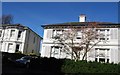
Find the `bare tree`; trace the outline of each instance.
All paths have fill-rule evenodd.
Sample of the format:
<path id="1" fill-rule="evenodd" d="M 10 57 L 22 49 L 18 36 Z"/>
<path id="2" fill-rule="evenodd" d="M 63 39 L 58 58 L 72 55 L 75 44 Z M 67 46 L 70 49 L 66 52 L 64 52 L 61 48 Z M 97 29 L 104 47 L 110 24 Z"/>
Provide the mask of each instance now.
<path id="1" fill-rule="evenodd" d="M 84 53 L 83 54 L 82 60 L 87 60 L 87 54 L 91 49 L 92 51 L 92 48 L 98 44 L 98 43 L 102 41 L 99 39 L 102 34 L 97 32 L 96 30 L 96 26 L 94 24 L 90 24 L 90 25 L 86 27 L 81 29 L 82 31 L 81 32 L 82 34 L 81 41 L 80 41 L 82 46 L 83 46 Z"/>
<path id="2" fill-rule="evenodd" d="M 0 19 L 0 23 L 3 24 L 12 24 L 13 22 L 13 16 L 11 15 L 2 15 L 2 17 Z"/>
<path id="3" fill-rule="evenodd" d="M 90 24 L 87 26 L 82 26 L 78 28 L 79 27 L 70 26 L 66 29 L 63 30 L 62 34 L 56 34 L 56 36 L 54 38 L 54 44 L 56 44 L 56 43 L 62 46 L 62 49 L 61 50 L 65 52 L 70 54 L 71 55 L 71 59 L 74 59 L 76 62 L 76 60 L 80 60 L 80 58 L 82 58 L 82 60 L 87 60 L 87 53 L 91 50 L 92 50 L 93 47 L 97 45 L 100 41 L 100 39 L 99 39 L 102 34 L 98 33 L 96 30 L 97 27 L 96 24 Z M 76 40 L 76 38 L 79 32 L 80 34 L 81 32 L 81 38 L 80 40 Z M 81 57 L 81 53 L 83 54 L 82 57 Z"/>
<path id="4" fill-rule="evenodd" d="M 60 33 L 56 34 L 53 38 L 54 38 L 54 44 L 56 45 L 57 44 L 63 48 L 61 50 L 70 55 L 71 55 L 71 58 L 74 59 L 73 56 L 74 58 L 74 53 L 73 55 L 74 51 L 73 48 L 74 50 L 74 44 L 75 46 L 74 42 L 74 38 L 75 38 L 77 33 L 76 29 L 75 29 L 71 27 L 67 29 L 64 29 L 62 33 L 63 34 L 58 34 Z M 59 29 L 58 28 L 58 30 L 59 30 Z"/>

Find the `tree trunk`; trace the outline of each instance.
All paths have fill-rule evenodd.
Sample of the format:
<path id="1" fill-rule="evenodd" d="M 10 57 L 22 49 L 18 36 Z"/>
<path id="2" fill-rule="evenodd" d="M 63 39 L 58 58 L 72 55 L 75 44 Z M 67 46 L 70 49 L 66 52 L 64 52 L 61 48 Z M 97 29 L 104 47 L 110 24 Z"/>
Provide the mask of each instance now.
<path id="1" fill-rule="evenodd" d="M 86 57 L 85 61 L 87 58 L 87 52 L 85 52 L 82 59 L 83 61 L 85 57 L 86 55 Z"/>
<path id="2" fill-rule="evenodd" d="M 85 52 L 84 54 L 82 60 L 84 60 L 84 58 L 85 58 L 85 60 L 87 60 L 87 53 L 88 51 L 87 51 L 89 47 L 89 42 L 86 44 Z M 85 57 L 86 57 L 86 58 Z"/>
<path id="3" fill-rule="evenodd" d="M 73 53 L 73 39 L 71 39 L 72 43 L 72 61 L 74 56 Z"/>

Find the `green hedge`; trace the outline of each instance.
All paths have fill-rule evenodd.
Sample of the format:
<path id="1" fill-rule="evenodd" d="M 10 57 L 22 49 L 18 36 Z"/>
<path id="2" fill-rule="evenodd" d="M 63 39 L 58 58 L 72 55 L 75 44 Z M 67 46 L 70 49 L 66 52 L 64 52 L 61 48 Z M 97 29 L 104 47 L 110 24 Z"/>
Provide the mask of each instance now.
<path id="1" fill-rule="evenodd" d="M 65 60 L 61 68 L 61 71 L 64 73 L 120 73 L 119 69 L 120 70 L 119 68 L 120 66 L 119 64 L 115 64 L 111 63 L 113 64 L 107 63 L 103 63 L 93 62 L 79 61 L 75 62 L 71 60 Z"/>

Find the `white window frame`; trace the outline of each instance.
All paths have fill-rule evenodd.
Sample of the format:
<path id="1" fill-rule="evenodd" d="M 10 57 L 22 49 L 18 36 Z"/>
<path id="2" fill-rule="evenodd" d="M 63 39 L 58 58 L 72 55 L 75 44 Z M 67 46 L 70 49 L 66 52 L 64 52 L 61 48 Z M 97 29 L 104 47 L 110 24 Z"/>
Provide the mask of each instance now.
<path id="1" fill-rule="evenodd" d="M 99 48 L 95 48 L 95 59 L 97 59 L 97 62 L 100 62 L 100 59 L 105 59 L 105 63 L 110 61 L 107 60 L 110 60 L 110 56 L 109 55 L 110 49 L 109 48 Z M 99 55 L 101 50 L 101 53 L 103 53 L 102 50 L 103 49 L 104 52 L 104 56 L 103 57 Z M 97 55 L 97 53 L 98 53 L 98 54 Z"/>

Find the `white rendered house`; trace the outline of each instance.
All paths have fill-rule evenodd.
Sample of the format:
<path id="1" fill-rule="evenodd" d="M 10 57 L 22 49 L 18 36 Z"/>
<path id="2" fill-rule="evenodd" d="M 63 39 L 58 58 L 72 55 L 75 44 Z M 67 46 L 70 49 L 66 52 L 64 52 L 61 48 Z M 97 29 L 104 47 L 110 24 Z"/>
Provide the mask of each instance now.
<path id="1" fill-rule="evenodd" d="M 6 25 L 0 26 L 0 51 L 3 52 L 14 53 L 19 51 L 23 53 L 23 54 L 36 53 L 34 54 L 39 55 L 40 49 L 40 42 L 42 38 L 37 34 L 29 28 L 25 26 L 23 26 L 19 24 L 13 24 L 15 25 L 11 24 L 13 25 Z"/>
<path id="2" fill-rule="evenodd" d="M 87 25 L 90 23 L 96 23 L 101 26 L 101 27 L 97 29 L 97 31 L 103 33 L 105 36 L 103 38 L 99 38 L 102 40 L 106 40 L 108 42 L 101 42 L 97 44 L 97 45 L 93 47 L 93 50 L 89 51 L 87 57 L 88 55 L 87 60 L 90 61 L 106 62 L 111 63 L 119 63 L 120 61 L 120 24 L 113 23 L 99 22 L 85 22 L 85 15 L 81 15 L 80 18 L 79 22 L 64 23 L 60 24 L 53 24 L 45 25 L 41 26 L 44 28 L 44 33 L 42 46 L 41 55 L 43 57 L 54 57 L 59 59 L 62 58 L 69 58 L 70 60 L 71 56 L 64 54 L 66 53 L 61 53 L 61 46 L 60 48 L 58 44 L 58 46 L 53 43 L 54 41 L 52 37 L 58 33 L 62 34 L 62 31 L 66 29 L 67 29 L 68 26 L 80 27 Z M 81 39 L 79 37 L 75 37 L 77 38 L 75 40 Z M 51 53 L 53 52 L 57 53 L 55 54 Z M 81 33 L 80 31 L 79 33 Z"/>

